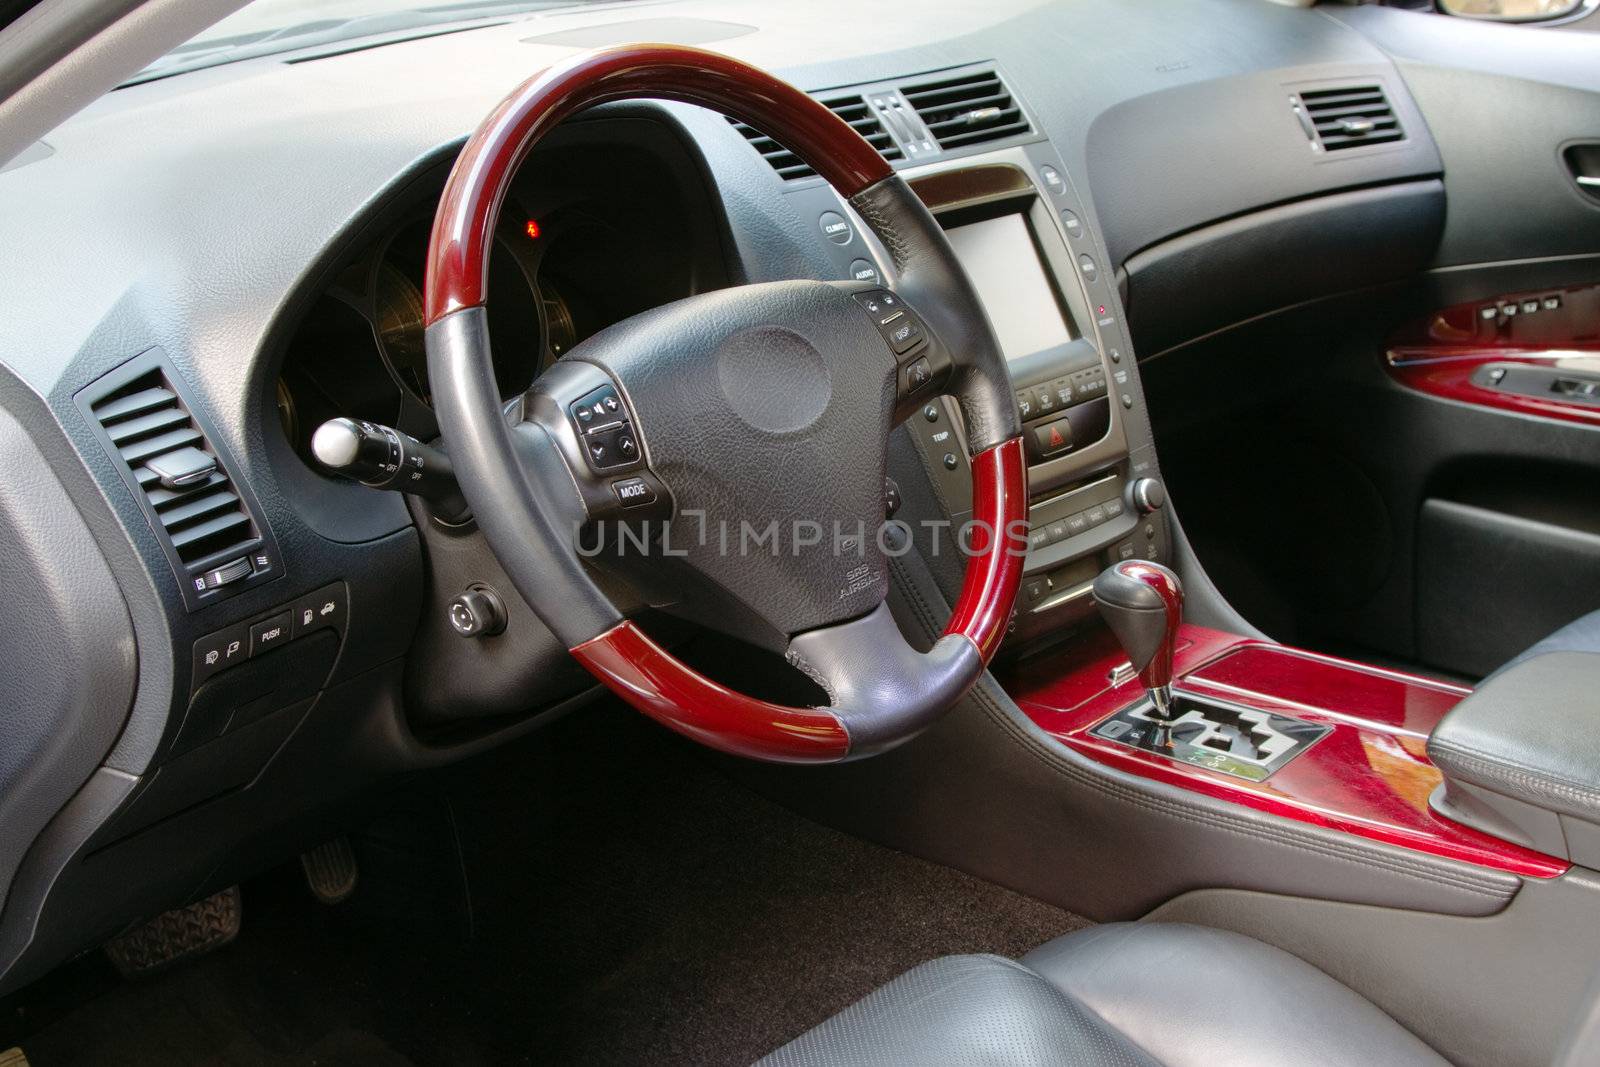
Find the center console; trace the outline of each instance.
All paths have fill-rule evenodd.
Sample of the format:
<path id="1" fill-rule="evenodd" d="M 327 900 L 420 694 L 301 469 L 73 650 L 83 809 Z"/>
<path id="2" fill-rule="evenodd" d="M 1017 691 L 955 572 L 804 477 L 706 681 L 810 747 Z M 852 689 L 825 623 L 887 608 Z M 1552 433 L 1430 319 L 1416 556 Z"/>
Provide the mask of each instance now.
<path id="1" fill-rule="evenodd" d="M 1170 550 L 1162 508 L 1166 495 L 1154 472 L 1154 455 L 1135 372 L 1113 298 L 1070 180 L 1049 160 L 1049 146 L 1042 145 L 1020 162 L 971 165 L 915 178 L 912 185 L 940 220 L 984 303 L 1008 361 L 1029 456 L 1030 542 L 1013 634 L 1018 644 L 1082 620 L 1093 611 L 1089 593 L 1094 577 L 1109 563 L 1132 558 L 1164 559 Z"/>
<path id="2" fill-rule="evenodd" d="M 1109 563 L 1128 558 L 1164 559 L 1171 552 L 1149 426 L 1117 303 L 1075 191 L 1047 142 L 1037 142 L 905 172 L 912 187 L 940 222 L 970 277 L 1008 362 L 1029 457 L 1030 545 L 1009 648 L 1085 620 L 1093 611 L 1089 590 L 1094 577 Z M 961 559 L 928 516 L 959 526 L 971 516 L 970 477 L 960 417 L 952 402 L 942 399 L 928 402 L 906 428 L 921 468 L 907 481 L 927 483 L 932 498 L 908 509 L 912 535 L 949 594 L 959 588 Z M 845 270 L 853 277 L 880 277 L 878 263 L 856 257 Z M 837 255 L 842 260 L 872 250 L 848 243 Z"/>

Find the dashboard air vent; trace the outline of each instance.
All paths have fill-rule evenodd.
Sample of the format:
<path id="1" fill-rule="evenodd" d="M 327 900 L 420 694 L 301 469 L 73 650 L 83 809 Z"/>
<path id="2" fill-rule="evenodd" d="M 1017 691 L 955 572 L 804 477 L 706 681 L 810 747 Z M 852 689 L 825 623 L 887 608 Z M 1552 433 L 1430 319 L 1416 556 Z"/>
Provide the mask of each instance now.
<path id="1" fill-rule="evenodd" d="M 1404 134 L 1381 87 L 1376 85 L 1367 85 L 1304 91 L 1292 96 L 1293 106 L 1315 150 L 1330 152 L 1402 140 Z"/>
<path id="2" fill-rule="evenodd" d="M 254 516 L 259 513 L 254 500 L 230 475 L 224 457 L 176 383 L 163 356 L 148 352 L 79 393 L 77 402 L 137 498 L 179 578 L 186 603 L 192 610 L 220 596 L 277 575 L 275 543 Z"/>
<path id="3" fill-rule="evenodd" d="M 853 95 L 821 101 L 825 106 L 843 119 L 887 159 L 893 161 L 902 158 L 902 151 L 860 95 Z M 734 126 L 757 150 L 784 180 L 795 180 L 815 176 L 815 171 L 792 152 L 775 140 L 750 126 L 730 119 Z"/>
<path id="4" fill-rule="evenodd" d="M 1032 129 L 1017 100 L 994 71 L 986 70 L 930 81 L 903 85 L 900 90 L 906 101 L 918 115 L 942 150 L 961 148 L 1029 133 Z"/>
<path id="5" fill-rule="evenodd" d="M 195 564 L 220 553 L 240 554 L 259 538 L 227 476 L 220 470 L 206 440 L 157 369 L 97 401 L 91 409 L 136 480 L 183 564 Z M 197 474 L 171 488 L 161 483 L 162 459 L 184 460 Z"/>

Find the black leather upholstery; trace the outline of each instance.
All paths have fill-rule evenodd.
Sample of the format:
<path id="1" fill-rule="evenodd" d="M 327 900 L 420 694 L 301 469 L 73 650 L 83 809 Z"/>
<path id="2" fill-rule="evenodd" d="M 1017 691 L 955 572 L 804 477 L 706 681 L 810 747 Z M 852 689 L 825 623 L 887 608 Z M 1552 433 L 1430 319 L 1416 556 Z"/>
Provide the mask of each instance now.
<path id="1" fill-rule="evenodd" d="M 917 967 L 761 1061 L 764 1067 L 819 1067 L 898 1064 L 1089 1065 L 1163 1065 L 1167 1067 L 1271 1067 L 1312 1064 L 1324 1067 L 1442 1067 L 1443 1059 L 1370 1002 L 1294 956 L 1243 935 L 1197 926 L 1157 923 L 1123 923 L 1095 927 L 1049 942 L 1018 963 L 993 956 L 949 956 Z"/>

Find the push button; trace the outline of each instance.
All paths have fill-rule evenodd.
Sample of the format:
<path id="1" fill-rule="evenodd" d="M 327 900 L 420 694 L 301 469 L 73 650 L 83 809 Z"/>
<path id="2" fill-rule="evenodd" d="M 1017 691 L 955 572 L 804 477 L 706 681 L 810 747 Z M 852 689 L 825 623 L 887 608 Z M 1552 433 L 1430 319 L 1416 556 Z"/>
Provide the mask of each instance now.
<path id="1" fill-rule="evenodd" d="M 1074 390 L 1070 377 L 1062 377 L 1053 380 L 1048 386 L 1054 396 L 1057 407 L 1066 407 L 1072 403 Z"/>
<path id="2" fill-rule="evenodd" d="M 585 432 L 591 428 L 598 427 L 625 417 L 619 398 L 613 386 L 605 385 L 586 394 L 572 405 L 571 412 L 581 432 Z"/>
<path id="3" fill-rule="evenodd" d="M 637 461 L 639 457 L 639 447 L 630 423 L 623 422 L 595 428 L 585 436 L 583 443 L 590 466 L 597 471 L 625 467 Z"/>
<path id="4" fill-rule="evenodd" d="M 1049 385 L 1037 387 L 1034 391 L 1037 408 L 1041 414 L 1051 412 L 1059 406 L 1056 391 Z"/>
<path id="5" fill-rule="evenodd" d="M 1041 457 L 1053 455 L 1072 448 L 1071 424 L 1066 418 L 1059 418 L 1031 429 L 1031 436 L 1035 454 Z"/>
<path id="6" fill-rule="evenodd" d="M 869 261 L 865 259 L 856 259 L 849 266 L 851 280 L 877 283 L 880 279 L 877 268 Z"/>
<path id="7" fill-rule="evenodd" d="M 656 501 L 656 493 L 642 478 L 630 478 L 612 482 L 612 489 L 622 507 L 629 508 L 647 505 Z"/>
<path id="8" fill-rule="evenodd" d="M 887 321 L 896 313 L 903 309 L 903 305 L 898 296 L 886 290 L 878 290 L 856 295 L 856 299 L 867 312 L 875 317 L 875 321 L 880 325 Z"/>
<path id="9" fill-rule="evenodd" d="M 256 656 L 286 643 L 291 639 L 292 628 L 290 612 L 284 611 L 250 627 L 250 656 Z"/>
<path id="10" fill-rule="evenodd" d="M 196 688 L 211 676 L 248 658 L 249 654 L 249 630 L 243 623 L 197 639 L 193 647 L 192 686 Z"/>
<path id="11" fill-rule="evenodd" d="M 829 211 L 823 213 L 818 220 L 819 227 L 824 235 L 835 244 L 846 245 L 852 240 L 853 231 L 849 222 L 837 212 Z"/>
<path id="12" fill-rule="evenodd" d="M 908 312 L 903 312 L 879 328 L 897 356 L 904 355 L 921 344 L 926 337 L 921 325 L 915 317 Z"/>
<path id="13" fill-rule="evenodd" d="M 347 610 L 346 594 L 343 585 L 336 584 L 302 597 L 291 607 L 292 625 L 292 637 L 297 639 L 303 635 L 324 628 L 344 629 Z"/>
<path id="14" fill-rule="evenodd" d="M 924 357 L 916 360 L 904 368 L 902 372 L 902 393 L 908 395 L 915 392 L 928 385 L 932 378 L 932 369 L 929 360 Z"/>

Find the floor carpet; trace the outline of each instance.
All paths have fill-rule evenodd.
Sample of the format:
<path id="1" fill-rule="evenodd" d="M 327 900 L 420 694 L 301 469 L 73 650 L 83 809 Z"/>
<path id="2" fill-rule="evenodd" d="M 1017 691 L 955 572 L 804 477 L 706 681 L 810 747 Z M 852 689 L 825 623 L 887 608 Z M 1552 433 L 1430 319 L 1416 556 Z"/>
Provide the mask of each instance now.
<path id="1" fill-rule="evenodd" d="M 35 1067 L 77 1064 L 225 1065 L 582 1063 L 587 1064 L 740 1064 L 760 1056 L 920 961 L 952 952 L 1018 953 L 1086 923 L 1082 918 L 976 879 L 811 823 L 730 781 L 692 747 L 616 708 L 602 705 L 579 712 L 539 737 L 397 795 L 392 811 L 355 837 L 362 879 L 353 900 L 332 909 L 315 904 L 289 868 L 246 885 L 244 930 L 231 946 L 142 981 L 122 982 L 96 953 L 0 1005 L 0 1048 L 20 1043 Z"/>

